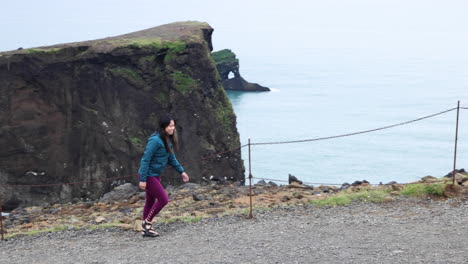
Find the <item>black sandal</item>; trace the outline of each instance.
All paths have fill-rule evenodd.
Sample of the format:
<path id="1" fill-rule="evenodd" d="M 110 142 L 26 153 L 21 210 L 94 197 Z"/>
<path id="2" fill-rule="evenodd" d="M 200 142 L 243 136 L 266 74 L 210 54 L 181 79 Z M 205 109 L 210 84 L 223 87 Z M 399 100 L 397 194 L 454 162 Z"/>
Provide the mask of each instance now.
<path id="1" fill-rule="evenodd" d="M 151 223 L 144 221 L 142 223 L 143 234 L 142 232 L 143 237 L 157 237 L 161 235 L 155 231 L 152 226 L 152 223 Z"/>

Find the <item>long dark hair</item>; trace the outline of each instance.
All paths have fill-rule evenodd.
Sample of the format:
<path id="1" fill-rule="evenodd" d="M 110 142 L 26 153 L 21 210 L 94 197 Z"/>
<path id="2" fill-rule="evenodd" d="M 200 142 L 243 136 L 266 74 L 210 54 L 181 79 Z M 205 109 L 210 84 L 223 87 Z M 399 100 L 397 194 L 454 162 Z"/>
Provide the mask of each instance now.
<path id="1" fill-rule="evenodd" d="M 159 126 L 158 131 L 162 138 L 167 152 L 174 153 L 174 150 L 170 148 L 170 143 L 171 141 L 175 150 L 178 150 L 178 140 L 177 131 L 175 128 L 173 135 L 169 135 L 165 130 L 170 124 L 171 121 L 174 121 L 174 125 L 176 123 L 175 119 L 169 114 L 167 114 L 160 117 Z"/>

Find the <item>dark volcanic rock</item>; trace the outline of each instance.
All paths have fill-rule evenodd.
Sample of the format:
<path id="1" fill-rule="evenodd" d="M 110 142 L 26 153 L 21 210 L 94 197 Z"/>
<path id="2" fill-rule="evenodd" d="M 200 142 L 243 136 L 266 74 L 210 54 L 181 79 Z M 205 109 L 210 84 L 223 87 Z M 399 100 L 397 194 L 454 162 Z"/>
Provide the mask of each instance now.
<path id="1" fill-rule="evenodd" d="M 136 174 L 147 137 L 156 129 L 159 115 L 169 112 L 175 115 L 181 148 L 177 153 L 180 163 L 195 160 L 240 146 L 235 114 L 219 80 L 215 65 L 210 57 L 212 28 L 207 23 L 191 22 L 180 22 L 120 36 L 98 40 L 5 52 L 0 53 L 0 189 L 4 204 L 8 204 L 10 208 L 38 204 L 71 201 L 73 197 L 96 199 L 116 185 L 129 181 L 136 184 L 138 180 Z M 216 175 L 241 180 L 244 169 L 239 149 L 210 160 L 190 164 L 185 167 L 193 182 L 200 182 L 202 178 Z M 177 185 L 183 182 L 173 169 L 167 169 L 163 175 L 163 183 Z M 38 185 L 62 183 L 83 182 L 78 184 L 14 188 L 1 185 Z M 112 181 L 108 178 L 127 177 Z"/>
<path id="2" fill-rule="evenodd" d="M 138 190 L 138 188 L 130 183 L 126 183 L 124 184 L 119 186 L 115 188 L 114 189 L 114 190 L 110 192 L 105 194 L 100 200 L 100 202 L 119 201 L 121 201 L 129 198 L 133 196 Z"/>
<path id="3" fill-rule="evenodd" d="M 232 51 L 228 49 L 224 49 L 216 52 L 211 53 L 213 58 L 216 63 L 216 66 L 220 75 L 223 86 L 226 90 L 252 91 L 270 91 L 270 89 L 262 86 L 256 83 L 250 83 L 245 80 L 241 75 L 239 69 L 239 61 L 236 56 Z M 233 78 L 229 78 L 230 73 L 234 74 Z"/>
<path id="4" fill-rule="evenodd" d="M 295 182 L 299 184 L 303 184 L 303 182 L 298 179 L 298 178 L 293 175 L 289 174 L 288 180 L 289 184 L 293 184 L 291 183 Z"/>

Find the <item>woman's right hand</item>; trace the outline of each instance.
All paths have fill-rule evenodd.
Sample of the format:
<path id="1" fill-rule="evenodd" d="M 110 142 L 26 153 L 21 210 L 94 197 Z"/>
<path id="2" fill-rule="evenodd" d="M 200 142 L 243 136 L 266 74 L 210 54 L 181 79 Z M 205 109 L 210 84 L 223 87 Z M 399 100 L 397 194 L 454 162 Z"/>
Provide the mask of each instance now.
<path id="1" fill-rule="evenodd" d="M 145 190 L 146 188 L 146 182 L 139 182 L 139 187 L 141 190 Z"/>

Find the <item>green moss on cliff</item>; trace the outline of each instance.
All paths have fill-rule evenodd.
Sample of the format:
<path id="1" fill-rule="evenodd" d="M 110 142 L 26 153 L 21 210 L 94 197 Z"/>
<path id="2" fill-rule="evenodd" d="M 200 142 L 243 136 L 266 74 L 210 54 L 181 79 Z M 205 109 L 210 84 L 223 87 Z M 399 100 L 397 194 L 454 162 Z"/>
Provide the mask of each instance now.
<path id="1" fill-rule="evenodd" d="M 164 61 L 167 65 L 168 64 L 175 59 L 178 55 L 186 50 L 186 46 L 185 42 L 181 41 L 178 41 L 174 42 L 169 42 L 166 44 L 166 48 L 168 48 L 168 51 L 164 59 Z"/>
<path id="2" fill-rule="evenodd" d="M 144 38 L 142 39 L 125 40 L 127 41 L 131 41 L 132 42 L 128 45 L 131 47 L 140 48 L 148 47 L 150 48 L 161 49 L 163 46 L 163 41 L 160 39 L 162 38 Z"/>
<path id="3" fill-rule="evenodd" d="M 216 64 L 227 63 L 238 63 L 239 61 L 240 60 L 236 59 L 236 55 L 229 49 L 224 49 L 216 52 L 212 52 L 211 54 Z"/>
<path id="4" fill-rule="evenodd" d="M 143 142 L 142 140 L 136 137 L 130 137 L 130 141 L 133 143 L 138 144 L 142 144 Z"/>
<path id="5" fill-rule="evenodd" d="M 175 88 L 180 92 L 185 95 L 186 93 L 192 89 L 197 87 L 199 82 L 195 80 L 190 76 L 186 74 L 179 71 L 175 71 L 177 72 L 172 73 L 171 76 L 173 79 L 175 84 Z"/>
<path id="6" fill-rule="evenodd" d="M 115 76 L 120 77 L 124 79 L 133 85 L 140 87 L 144 87 L 145 86 L 145 82 L 141 76 L 138 72 L 131 68 L 123 67 L 116 67 L 114 68 L 108 68 L 109 71 Z"/>
<path id="7" fill-rule="evenodd" d="M 169 104 L 169 97 L 168 93 L 164 92 L 159 92 L 154 98 L 157 103 L 162 106 L 165 107 Z"/>
<path id="8" fill-rule="evenodd" d="M 52 48 L 46 49 L 38 48 L 34 48 L 32 49 L 27 49 L 26 51 L 31 54 L 38 53 L 52 53 L 57 52 L 62 50 L 59 48 Z"/>

